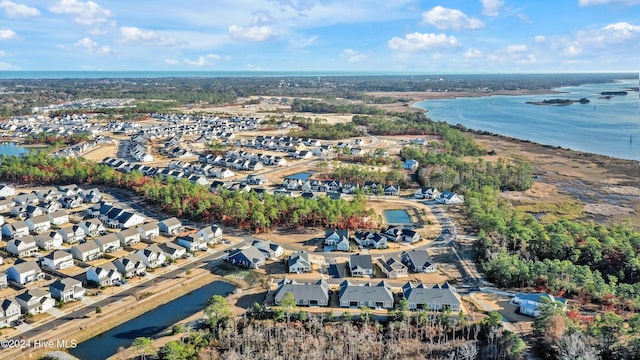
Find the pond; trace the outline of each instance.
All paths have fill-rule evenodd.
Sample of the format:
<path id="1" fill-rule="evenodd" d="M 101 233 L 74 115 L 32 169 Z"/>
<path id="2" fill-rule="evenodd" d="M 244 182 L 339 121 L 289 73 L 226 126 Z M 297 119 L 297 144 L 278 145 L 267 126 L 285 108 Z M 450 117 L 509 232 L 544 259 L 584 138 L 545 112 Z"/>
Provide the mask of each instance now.
<path id="1" fill-rule="evenodd" d="M 120 347 L 128 347 L 137 337 L 151 337 L 159 333 L 168 327 L 202 310 L 210 298 L 215 295 L 221 295 L 225 296 L 234 291 L 235 287 L 227 282 L 216 281 L 181 297 L 180 297 L 142 315 L 81 343 L 69 352 L 80 359 L 105 359 L 116 353 Z"/>
<path id="2" fill-rule="evenodd" d="M 29 152 L 29 149 L 24 147 L 16 146 L 15 143 L 9 142 L 5 143 L 0 143 L 0 155 L 12 156 L 25 154 Z"/>
<path id="3" fill-rule="evenodd" d="M 412 222 L 407 211 L 400 209 L 394 210 L 384 210 L 384 216 L 386 221 L 388 225 L 412 225 Z"/>

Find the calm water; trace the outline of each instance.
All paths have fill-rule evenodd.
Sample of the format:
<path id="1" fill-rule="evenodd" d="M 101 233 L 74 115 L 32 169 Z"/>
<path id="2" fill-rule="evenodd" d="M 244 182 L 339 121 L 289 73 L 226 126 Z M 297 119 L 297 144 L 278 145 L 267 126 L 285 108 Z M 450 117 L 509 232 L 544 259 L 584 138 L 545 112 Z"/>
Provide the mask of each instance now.
<path id="1" fill-rule="evenodd" d="M 401 72 L 351 71 L 5 71 L 0 73 L 0 79 L 91 79 L 114 78 L 203 78 L 226 77 L 265 77 L 288 76 L 303 77 L 308 76 L 312 77 L 321 76 L 365 76 L 388 75 L 408 75 L 408 73 Z"/>
<path id="2" fill-rule="evenodd" d="M 439 100 L 425 100 L 414 105 L 427 110 L 431 119 L 452 124 L 461 124 L 470 129 L 476 129 L 550 145 L 626 159 L 640 160 L 640 104 L 638 92 L 630 92 L 625 96 L 615 96 L 610 99 L 599 99 L 600 92 L 622 90 L 629 87 L 638 86 L 638 79 L 606 84 L 592 84 L 556 89 L 568 93 L 560 94 L 513 96 L 497 96 L 477 98 L 463 98 Z M 591 101 L 585 105 L 577 103 L 566 106 L 540 106 L 525 104 L 526 101 L 541 101 L 545 99 L 559 98 L 576 100 L 585 97 Z"/>
<path id="3" fill-rule="evenodd" d="M 10 143 L 1 143 L 0 146 L 0 155 L 5 155 L 9 156 L 25 154 L 29 152 L 29 149 L 17 146 L 13 143 L 9 142 Z"/>
<path id="4" fill-rule="evenodd" d="M 142 315 L 106 332 L 79 344 L 76 348 L 68 351 L 73 355 L 83 360 L 98 359 L 105 359 L 116 353 L 120 347 L 128 347 L 136 337 L 150 337 L 181 320 L 203 309 L 210 298 L 215 295 L 226 295 L 234 290 L 234 286 L 224 282 L 216 281 Z"/>
<path id="5" fill-rule="evenodd" d="M 384 216 L 388 224 L 401 225 L 403 224 L 408 225 L 412 224 L 411 220 L 406 210 L 384 210 Z"/>

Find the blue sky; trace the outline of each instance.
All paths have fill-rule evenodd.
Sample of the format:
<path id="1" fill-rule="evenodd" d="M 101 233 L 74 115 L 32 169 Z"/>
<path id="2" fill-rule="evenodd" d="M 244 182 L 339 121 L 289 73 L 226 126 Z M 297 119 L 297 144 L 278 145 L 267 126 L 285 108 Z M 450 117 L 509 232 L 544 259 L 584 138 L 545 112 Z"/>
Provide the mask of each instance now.
<path id="1" fill-rule="evenodd" d="M 140 0 L 0 0 L 0 70 L 250 70 L 273 71 L 395 71 L 420 73 L 537 72 L 581 72 L 637 71 L 640 64 L 640 0 L 456 0 L 436 1 L 394 0 Z"/>

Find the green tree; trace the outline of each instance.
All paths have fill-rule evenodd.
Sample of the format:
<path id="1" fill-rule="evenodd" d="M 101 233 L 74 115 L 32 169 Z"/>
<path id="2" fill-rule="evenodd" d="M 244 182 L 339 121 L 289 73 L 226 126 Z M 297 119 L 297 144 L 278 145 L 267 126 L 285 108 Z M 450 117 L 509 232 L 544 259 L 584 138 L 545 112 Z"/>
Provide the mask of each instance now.
<path id="1" fill-rule="evenodd" d="M 194 349 L 190 345 L 181 343 L 176 341 L 170 341 L 159 349 L 158 354 L 159 358 L 163 360 L 185 360 L 192 359 L 195 354 Z"/>
<path id="2" fill-rule="evenodd" d="M 214 330 L 217 329 L 220 323 L 228 320 L 232 315 L 232 313 L 227 302 L 226 298 L 220 295 L 214 295 L 207 303 L 205 310 L 205 314 L 207 315 L 210 328 Z"/>
<path id="3" fill-rule="evenodd" d="M 145 337 L 137 337 L 132 343 L 132 347 L 134 347 L 140 356 L 144 360 L 146 357 L 146 355 L 154 355 L 157 353 L 153 347 L 153 342 L 151 338 Z"/>
<path id="4" fill-rule="evenodd" d="M 290 316 L 293 311 L 297 308 L 296 300 L 294 296 L 291 292 L 286 292 L 283 296 L 279 303 L 279 305 L 284 311 L 286 315 L 287 321 L 288 323 L 290 320 Z"/>

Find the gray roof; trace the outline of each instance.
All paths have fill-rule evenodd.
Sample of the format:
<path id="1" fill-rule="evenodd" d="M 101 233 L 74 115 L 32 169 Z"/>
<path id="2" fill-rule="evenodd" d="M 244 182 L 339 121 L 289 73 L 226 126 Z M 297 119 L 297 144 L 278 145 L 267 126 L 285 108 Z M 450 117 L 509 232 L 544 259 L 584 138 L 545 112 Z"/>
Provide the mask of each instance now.
<path id="1" fill-rule="evenodd" d="M 177 244 L 170 241 L 169 242 L 161 243 L 159 244 L 160 250 L 161 248 L 164 253 L 171 255 L 178 251 L 186 251 L 186 248 L 178 244 Z"/>
<path id="2" fill-rule="evenodd" d="M 56 250 L 45 256 L 47 258 L 52 260 L 56 260 L 63 259 L 68 257 L 72 257 L 73 256 L 69 253 L 64 251 L 58 250 Z"/>
<path id="3" fill-rule="evenodd" d="M 356 268 L 369 269 L 373 269 L 373 266 L 372 259 L 371 255 L 367 255 L 355 254 L 356 255 L 352 255 L 349 257 L 349 261 L 350 269 L 352 270 Z"/>
<path id="4" fill-rule="evenodd" d="M 291 266 L 297 263 L 301 263 L 305 265 L 311 266 L 310 258 L 308 253 L 303 251 L 299 251 L 301 252 L 292 253 L 289 258 L 288 261 L 288 265 Z"/>
<path id="5" fill-rule="evenodd" d="M 19 273 L 24 273 L 35 270 L 37 273 L 42 272 L 42 271 L 35 260 L 30 260 L 32 261 L 27 261 L 19 263 L 14 263 L 13 268 Z"/>
<path id="6" fill-rule="evenodd" d="M 278 287 L 275 293 L 275 302 L 279 303 L 286 293 L 292 293 L 297 302 L 299 300 L 323 300 L 328 304 L 329 299 L 328 290 L 328 283 L 323 279 L 313 283 L 299 283 L 294 280 L 290 280 L 285 278 L 278 285 Z"/>
<path id="7" fill-rule="evenodd" d="M 447 305 L 456 304 L 460 305 L 460 300 L 455 295 L 455 290 L 446 283 L 441 286 L 437 285 L 433 287 L 430 287 L 423 284 L 414 285 L 408 282 L 403 287 L 403 292 L 404 296 L 410 304 L 438 304 Z"/>
<path id="8" fill-rule="evenodd" d="M 183 224 L 175 217 L 170 217 L 172 218 L 165 219 L 161 221 L 161 223 L 168 227 L 176 226 L 180 226 Z"/>
<path id="9" fill-rule="evenodd" d="M 51 294 L 47 291 L 43 290 L 37 288 L 35 289 L 31 289 L 17 296 L 16 298 L 20 299 L 26 302 L 27 302 L 34 298 L 39 298 L 44 297 Z"/>
<path id="10" fill-rule="evenodd" d="M 406 266 L 399 261 L 401 260 L 394 258 L 396 257 L 391 257 L 388 259 L 380 258 L 379 257 L 378 262 L 382 268 L 388 272 L 401 270 L 401 269 L 405 268 L 406 270 Z"/>
<path id="11" fill-rule="evenodd" d="M 391 290 L 385 282 L 381 282 L 376 285 L 372 285 L 371 283 L 366 283 L 363 285 L 355 285 L 345 280 L 340 286 L 339 298 L 341 302 L 346 301 L 350 302 L 354 301 L 361 302 L 359 301 L 388 302 L 393 302 L 393 295 Z"/>
<path id="12" fill-rule="evenodd" d="M 67 277 L 50 284 L 50 288 L 54 288 L 63 291 L 76 287 L 82 287 L 82 285 L 81 281 L 74 278 L 68 277 Z"/>
<path id="13" fill-rule="evenodd" d="M 433 264 L 433 261 L 427 251 L 423 249 L 419 250 L 413 249 L 413 250 L 402 253 L 402 258 L 410 260 L 414 267 L 418 268 L 423 267 L 427 267 Z"/>
<path id="14" fill-rule="evenodd" d="M 81 253 L 84 253 L 92 251 L 99 250 L 100 248 L 98 244 L 94 241 L 88 241 L 88 242 L 80 244 L 74 247 Z"/>

